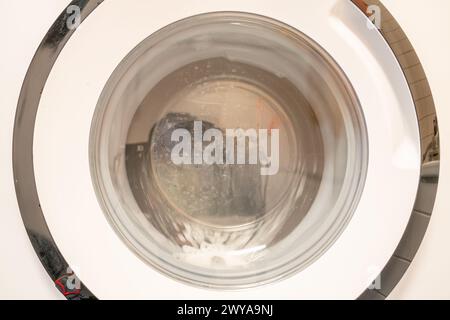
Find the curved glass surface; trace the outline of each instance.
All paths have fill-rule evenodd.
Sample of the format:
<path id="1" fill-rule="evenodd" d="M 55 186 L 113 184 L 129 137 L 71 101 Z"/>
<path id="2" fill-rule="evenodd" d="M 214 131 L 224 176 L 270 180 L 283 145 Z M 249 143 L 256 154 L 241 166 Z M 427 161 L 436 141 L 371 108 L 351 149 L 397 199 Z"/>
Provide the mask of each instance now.
<path id="1" fill-rule="evenodd" d="M 333 242 L 345 227 L 358 203 L 366 175 L 368 146 L 365 125 L 359 103 L 350 84 L 342 71 L 323 49 L 302 33 L 284 24 L 261 16 L 239 13 L 210 13 L 182 20 L 160 30 L 143 41 L 118 66 L 105 87 L 98 103 L 92 125 L 90 147 L 92 175 L 97 194 L 106 215 L 118 234 L 139 257 L 164 274 L 190 284 L 219 289 L 237 289 L 260 285 L 281 279 L 301 270 L 318 258 Z"/>

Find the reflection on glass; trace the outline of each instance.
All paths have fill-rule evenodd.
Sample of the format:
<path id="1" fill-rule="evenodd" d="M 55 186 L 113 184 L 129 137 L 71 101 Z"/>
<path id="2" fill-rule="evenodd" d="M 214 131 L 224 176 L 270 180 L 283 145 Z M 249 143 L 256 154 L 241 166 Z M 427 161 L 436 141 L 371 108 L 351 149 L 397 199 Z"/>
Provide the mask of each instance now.
<path id="1" fill-rule="evenodd" d="M 349 83 L 341 71 L 322 49 L 298 31 L 272 20 L 247 14 L 224 14 L 216 13 L 189 18 L 161 30 L 144 41 L 122 62 L 109 81 L 98 104 L 91 136 L 91 160 L 94 183 L 106 214 L 120 235 L 135 252 L 152 266 L 170 276 L 192 284 L 218 288 L 239 288 L 258 285 L 279 279 L 302 269 L 323 253 L 344 228 L 358 202 L 367 164 L 366 131 L 358 102 Z"/>

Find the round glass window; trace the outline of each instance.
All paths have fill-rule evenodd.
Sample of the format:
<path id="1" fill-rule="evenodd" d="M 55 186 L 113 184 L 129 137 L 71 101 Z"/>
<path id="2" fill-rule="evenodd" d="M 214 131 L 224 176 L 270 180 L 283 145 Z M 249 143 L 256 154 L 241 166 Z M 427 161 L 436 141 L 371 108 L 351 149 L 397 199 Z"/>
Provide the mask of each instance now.
<path id="1" fill-rule="evenodd" d="M 237 289 L 260 285 L 281 279 L 301 270 L 320 256 L 342 232 L 358 203 L 365 179 L 368 157 L 367 135 L 361 108 L 352 87 L 342 71 L 324 50 L 302 33 L 286 25 L 268 18 L 244 13 L 211 13 L 188 18 L 163 28 L 143 41 L 117 67 L 104 89 L 96 109 L 91 130 L 90 153 L 93 180 L 98 197 L 106 215 L 117 233 L 140 258 L 164 274 L 190 284 L 219 289 Z"/>

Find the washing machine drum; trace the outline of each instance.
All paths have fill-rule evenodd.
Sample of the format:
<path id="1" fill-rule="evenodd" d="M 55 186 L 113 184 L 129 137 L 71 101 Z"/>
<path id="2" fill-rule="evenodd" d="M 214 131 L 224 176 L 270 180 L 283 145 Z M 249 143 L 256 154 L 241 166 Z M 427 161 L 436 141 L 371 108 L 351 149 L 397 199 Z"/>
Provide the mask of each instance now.
<path id="1" fill-rule="evenodd" d="M 430 139 L 436 148 L 422 153 L 417 108 L 402 67 L 382 33 L 361 13 L 362 2 L 328 0 L 313 4 L 307 1 L 283 1 L 270 5 L 255 1 L 194 1 L 186 6 L 174 1 L 136 1 L 87 2 L 82 6 L 70 5 L 47 34 L 31 65 L 22 92 L 16 120 L 14 158 L 17 192 L 25 225 L 43 263 L 60 290 L 69 298 L 204 298 L 208 299 L 273 298 L 357 298 L 370 286 L 392 256 L 411 217 L 423 164 L 437 158 L 435 134 Z M 375 13 L 386 12 L 380 3 L 370 6 Z M 380 287 L 368 295 L 384 295 Z"/>

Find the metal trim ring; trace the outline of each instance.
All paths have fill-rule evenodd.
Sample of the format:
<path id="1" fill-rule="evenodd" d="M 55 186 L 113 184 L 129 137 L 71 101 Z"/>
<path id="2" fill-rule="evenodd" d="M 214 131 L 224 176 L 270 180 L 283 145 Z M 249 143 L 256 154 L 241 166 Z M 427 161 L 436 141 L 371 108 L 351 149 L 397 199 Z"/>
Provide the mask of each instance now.
<path id="1" fill-rule="evenodd" d="M 379 31 L 394 54 L 403 72 L 411 92 L 417 114 L 421 143 L 421 174 L 414 206 L 408 225 L 398 246 L 387 264 L 373 283 L 359 298 L 363 300 L 384 299 L 390 294 L 408 269 L 418 250 L 425 235 L 432 213 L 436 197 L 439 177 L 440 161 L 440 151 L 438 121 L 431 89 L 424 70 L 412 45 L 405 33 L 397 22 L 380 0 L 351 0 L 364 14 L 369 15 L 379 9 L 380 19 L 378 23 Z"/>
<path id="2" fill-rule="evenodd" d="M 33 140 L 36 116 L 42 92 L 54 64 L 65 45 L 74 32 L 67 24 L 70 10 L 66 9 L 57 19 L 43 39 L 32 60 L 23 83 L 18 103 L 15 120 L 13 138 L 13 169 L 16 194 L 22 218 L 30 240 L 40 260 L 56 286 L 67 299 L 95 299 L 94 295 L 79 280 L 73 272 L 57 247 L 45 220 L 40 204 L 36 186 L 33 161 Z M 73 0 L 67 8 L 74 5 L 80 8 L 81 22 L 97 7 L 101 4 L 104 0 Z"/>
<path id="3" fill-rule="evenodd" d="M 14 127 L 12 156 L 13 160 L 13 170 L 16 193 L 21 214 L 29 238 L 41 262 L 57 287 L 67 299 L 96 299 L 95 295 L 77 278 L 59 250 L 46 223 L 40 204 L 36 186 L 33 162 L 33 143 L 35 122 L 42 92 L 51 71 L 61 51 L 74 32 L 67 24 L 69 14 L 67 8 L 74 6 L 80 8 L 81 18 L 80 23 L 101 4 L 104 0 L 73 0 L 51 27 L 38 48 L 25 77 L 18 102 Z M 439 138 L 436 112 L 430 88 L 424 72 L 411 44 L 398 24 L 379 0 L 350 0 L 366 13 L 369 5 L 375 5 L 380 7 L 385 20 L 380 31 L 395 54 L 409 84 L 416 108 L 420 131 L 422 150 L 422 167 L 415 207 L 408 227 L 398 248 L 380 276 L 381 284 L 380 288 L 368 289 L 361 295 L 360 299 L 384 299 L 392 290 L 401 278 L 412 260 L 419 247 L 425 233 L 433 208 L 437 190 L 439 166 Z M 417 221 L 424 217 L 428 218 L 420 224 L 421 228 L 417 231 Z M 423 199 L 429 200 L 424 204 Z"/>

